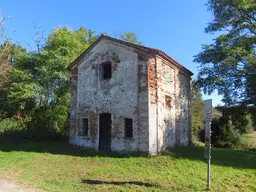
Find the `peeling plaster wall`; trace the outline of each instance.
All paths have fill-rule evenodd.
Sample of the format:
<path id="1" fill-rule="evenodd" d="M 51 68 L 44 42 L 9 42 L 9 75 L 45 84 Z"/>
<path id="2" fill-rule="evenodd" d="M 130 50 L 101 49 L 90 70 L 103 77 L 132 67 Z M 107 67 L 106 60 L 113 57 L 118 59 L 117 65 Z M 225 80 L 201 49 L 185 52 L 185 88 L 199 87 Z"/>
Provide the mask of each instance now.
<path id="1" fill-rule="evenodd" d="M 151 96 L 150 109 L 156 109 L 157 125 L 157 144 L 158 152 L 162 151 L 169 147 L 182 146 L 188 145 L 190 128 L 189 109 L 190 80 L 190 77 L 181 72 L 178 68 L 171 63 L 159 57 L 156 57 L 156 63 L 155 78 L 156 88 L 152 89 L 151 87 Z M 170 98 L 167 105 L 166 97 Z M 151 116 L 154 117 L 154 115 Z"/>
<path id="2" fill-rule="evenodd" d="M 174 82 L 175 84 L 174 72 L 176 68 L 168 62 L 158 57 L 157 56 L 158 88 L 158 150 L 159 152 L 164 150 L 168 147 L 174 147 L 176 143 L 176 139 L 175 136 L 176 132 L 175 119 L 175 114 L 176 110 L 174 105 L 175 95 L 175 91 Z M 171 98 L 171 102 L 169 108 L 167 105 L 166 100 L 166 96 L 167 96 Z"/>
<path id="3" fill-rule="evenodd" d="M 190 76 L 179 69 L 173 64 L 158 56 L 145 54 L 123 45 L 104 39 L 91 49 L 84 57 L 79 60 L 80 65 L 74 65 L 71 70 L 72 74 L 71 85 L 71 95 L 70 136 L 69 143 L 87 148 L 92 148 L 98 151 L 99 141 L 99 114 L 104 113 L 110 113 L 112 116 L 111 141 L 111 150 L 116 151 L 140 151 L 147 152 L 152 155 L 156 155 L 168 147 L 181 146 L 187 146 L 191 140 Z M 112 78 L 105 81 L 102 77 L 102 68 L 101 64 L 109 60 L 112 64 Z M 133 119 L 133 138 L 125 138 L 124 118 L 129 118 Z M 88 136 L 81 136 L 82 122 L 82 118 L 87 118 L 89 123 L 89 131 Z"/>
<path id="4" fill-rule="evenodd" d="M 77 123 L 77 130 L 76 135 L 71 143 L 85 147 L 98 150 L 99 136 L 99 113 L 111 113 L 112 117 L 111 144 L 111 149 L 114 151 L 135 151 L 139 148 L 144 151 L 149 150 L 145 144 L 147 141 L 143 142 L 142 137 L 139 144 L 139 136 L 144 133 L 139 134 L 138 121 L 139 116 L 138 113 L 138 59 L 138 55 L 124 46 L 123 47 L 107 40 L 103 40 L 88 53 L 78 68 L 77 101 L 77 116 L 78 122 L 83 118 L 89 118 L 89 137 L 79 136 L 79 129 L 82 129 L 82 124 Z M 133 118 L 133 138 L 124 138 L 124 118 Z M 102 69 L 101 64 L 107 61 L 112 61 L 112 78 L 107 80 L 102 79 Z M 75 110 L 71 110 L 71 113 L 75 113 Z M 140 106 L 141 108 L 146 107 Z"/>
<path id="5" fill-rule="evenodd" d="M 158 87 L 158 78 L 156 68 L 156 64 L 155 57 L 151 57 L 153 58 L 149 58 L 147 65 L 148 71 L 148 87 L 149 97 L 148 101 L 149 109 L 149 124 L 148 128 L 149 132 L 149 150 L 150 154 L 156 155 L 158 152 L 158 146 L 157 141 L 158 141 L 157 137 L 158 133 L 157 127 L 158 105 L 157 106 L 158 100 L 158 91 L 157 93 Z"/>
<path id="6" fill-rule="evenodd" d="M 191 130 L 190 121 L 190 112 L 189 108 L 190 102 L 189 96 L 190 98 L 190 78 L 181 73 L 179 73 L 179 78 L 180 88 L 179 96 L 180 104 L 179 102 L 180 120 L 180 146 L 188 146 L 190 141 L 190 134 Z"/>

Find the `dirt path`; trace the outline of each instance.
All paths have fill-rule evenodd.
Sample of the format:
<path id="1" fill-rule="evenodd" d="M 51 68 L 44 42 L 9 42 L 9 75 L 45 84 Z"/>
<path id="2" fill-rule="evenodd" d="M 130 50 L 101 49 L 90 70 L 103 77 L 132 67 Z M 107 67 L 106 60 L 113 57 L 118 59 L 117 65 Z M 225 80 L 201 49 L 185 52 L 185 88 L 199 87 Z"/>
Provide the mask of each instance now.
<path id="1" fill-rule="evenodd" d="M 38 192 L 41 190 L 30 189 L 26 189 L 22 187 L 6 181 L 7 180 L 4 180 L 0 179 L 0 192 Z"/>

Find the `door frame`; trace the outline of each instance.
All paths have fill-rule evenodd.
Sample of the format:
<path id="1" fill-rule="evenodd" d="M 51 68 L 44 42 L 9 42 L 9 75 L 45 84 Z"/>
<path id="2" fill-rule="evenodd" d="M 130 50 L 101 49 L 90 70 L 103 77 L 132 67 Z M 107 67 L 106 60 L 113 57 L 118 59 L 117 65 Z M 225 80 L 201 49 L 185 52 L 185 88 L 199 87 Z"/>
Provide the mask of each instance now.
<path id="1" fill-rule="evenodd" d="M 102 149 L 100 147 L 101 141 L 100 143 L 101 138 L 100 137 L 101 133 L 100 135 L 101 131 L 101 120 L 100 122 L 101 118 L 101 115 L 107 114 L 110 115 L 111 124 L 110 125 L 110 136 L 109 140 L 110 138 L 110 143 L 109 150 L 111 151 L 112 136 L 112 132 L 113 122 L 112 124 L 113 120 L 113 117 L 111 113 L 99 113 L 98 116 L 98 148 L 97 146 L 98 151 L 102 151 Z"/>

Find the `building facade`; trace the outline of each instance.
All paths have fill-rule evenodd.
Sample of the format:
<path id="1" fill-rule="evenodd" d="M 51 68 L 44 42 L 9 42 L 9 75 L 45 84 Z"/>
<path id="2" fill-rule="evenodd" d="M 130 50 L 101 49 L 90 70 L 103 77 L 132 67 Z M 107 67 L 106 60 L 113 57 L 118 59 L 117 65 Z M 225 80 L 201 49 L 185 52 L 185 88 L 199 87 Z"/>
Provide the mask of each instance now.
<path id="1" fill-rule="evenodd" d="M 140 151 L 155 155 L 169 147 L 187 146 L 191 141 L 191 106 L 190 83 L 192 73 L 163 52 L 159 50 L 133 44 L 110 37 L 102 35 L 99 39 L 82 54 L 69 66 L 72 74 L 71 87 L 70 135 L 69 142 L 74 145 L 97 150 L 108 151 L 118 151 L 122 152 L 131 151 Z"/>

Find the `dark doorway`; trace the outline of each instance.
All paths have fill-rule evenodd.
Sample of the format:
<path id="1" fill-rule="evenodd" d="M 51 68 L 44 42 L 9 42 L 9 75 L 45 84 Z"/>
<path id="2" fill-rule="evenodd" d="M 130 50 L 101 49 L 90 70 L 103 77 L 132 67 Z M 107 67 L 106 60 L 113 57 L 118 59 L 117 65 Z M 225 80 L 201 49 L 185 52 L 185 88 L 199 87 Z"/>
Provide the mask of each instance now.
<path id="1" fill-rule="evenodd" d="M 100 113 L 99 132 L 99 149 L 100 151 L 104 151 L 106 152 L 111 151 L 111 118 L 111 114 L 107 113 L 102 113 L 101 115 Z"/>

